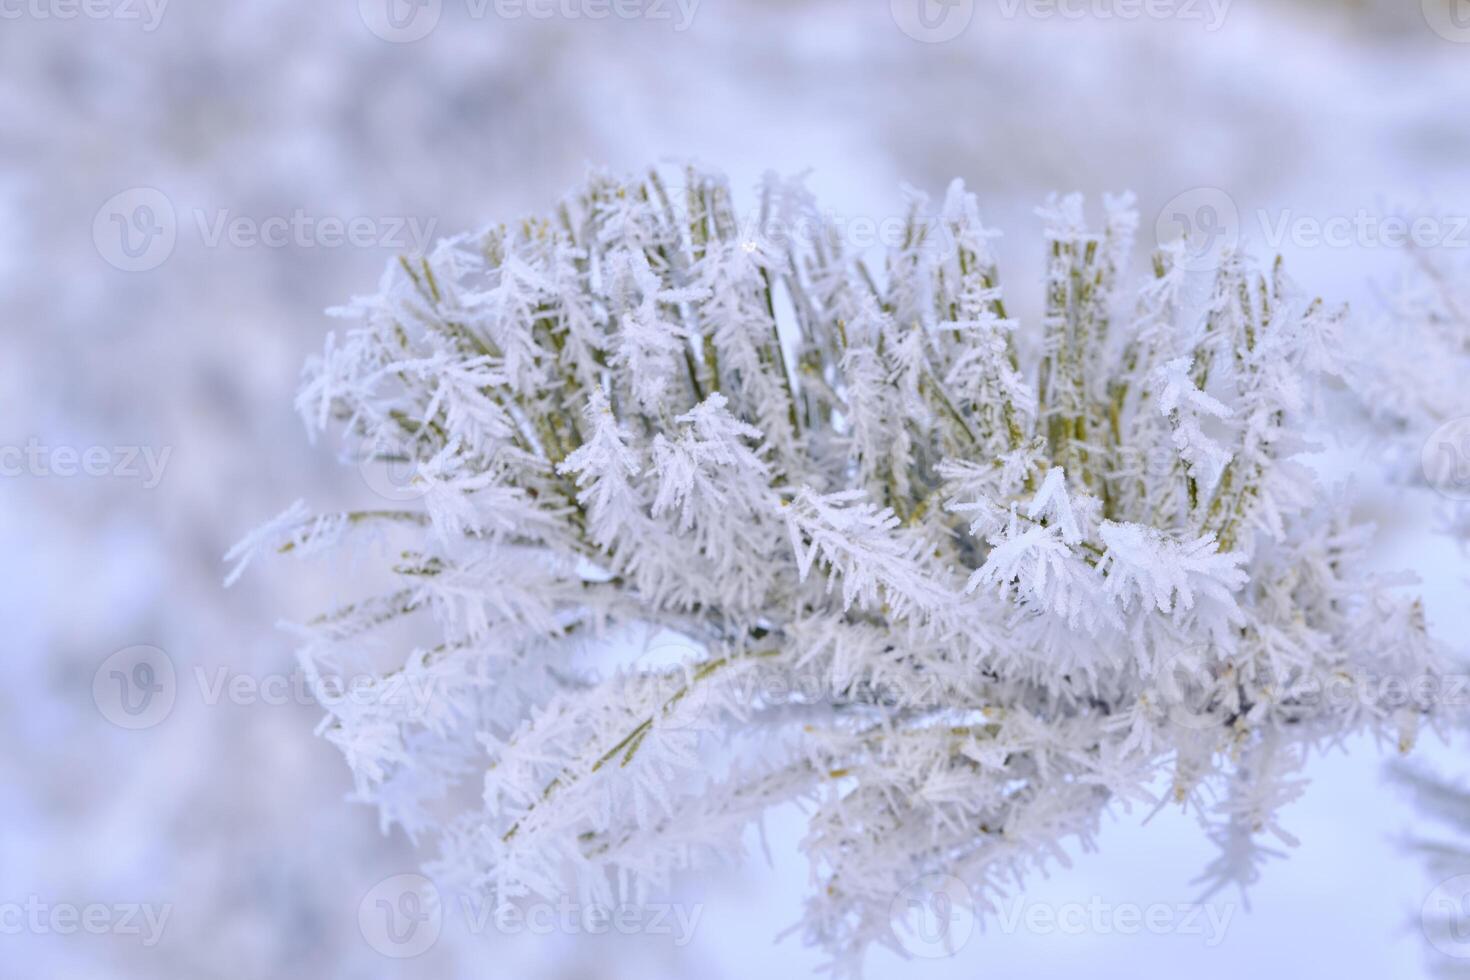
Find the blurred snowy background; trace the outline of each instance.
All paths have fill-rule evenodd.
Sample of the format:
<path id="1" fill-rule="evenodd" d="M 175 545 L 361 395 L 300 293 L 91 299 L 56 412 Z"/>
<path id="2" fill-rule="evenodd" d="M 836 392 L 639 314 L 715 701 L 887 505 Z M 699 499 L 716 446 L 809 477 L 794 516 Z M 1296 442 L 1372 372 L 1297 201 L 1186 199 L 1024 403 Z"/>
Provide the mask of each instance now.
<path id="1" fill-rule="evenodd" d="M 1008 292 L 1026 316 L 1040 297 L 1037 206 L 1050 191 L 1137 191 L 1145 248 L 1182 202 L 1225 202 L 1231 232 L 1263 253 L 1282 251 L 1293 276 L 1316 294 L 1353 302 L 1358 344 L 1408 257 L 1364 227 L 1402 207 L 1470 215 L 1470 23 L 1459 0 L 1267 3 L 1263 0 L 1181 0 L 1167 17 L 1125 16 L 1129 0 L 863 0 L 705 0 L 472 2 L 468 0 L 253 0 L 0 0 L 0 447 L 0 617 L 10 636 L 0 703 L 0 974 L 5 977 L 806 976 L 820 960 L 781 931 L 796 919 L 806 880 L 797 820 L 771 822 L 769 853 L 719 879 L 685 881 L 675 899 L 698 918 L 691 934 L 591 935 L 482 927 L 449 899 L 438 940 L 416 960 L 386 959 L 359 927 L 359 908 L 381 880 L 419 867 L 409 842 L 379 833 L 374 812 L 347 802 L 348 769 L 313 729 L 320 713 L 297 683 L 291 637 L 271 627 L 353 596 L 350 568 L 292 565 L 258 567 L 225 592 L 221 557 L 233 541 L 301 495 L 321 510 L 373 501 L 359 472 L 308 444 L 292 406 L 300 366 L 330 328 L 322 310 L 372 288 L 387 261 L 436 237 L 547 208 L 594 163 L 621 171 L 692 158 L 727 171 L 742 192 L 766 170 L 810 173 L 809 186 L 843 217 L 877 223 L 902 213 L 901 181 L 933 193 L 964 176 L 998 229 Z M 1434 883 L 1392 840 L 1420 822 L 1406 800 L 1382 781 L 1378 746 L 1352 745 L 1313 764 L 1314 785 L 1285 821 L 1304 843 L 1270 869 L 1246 912 L 1235 895 L 1212 900 L 1225 930 L 1131 935 L 1120 929 L 986 928 L 952 958 L 871 961 L 872 976 L 1163 975 L 1233 978 L 1247 972 L 1414 977 L 1447 963 L 1425 950 L 1418 914 Z M 1167 809 L 1142 828 L 1143 813 L 1119 814 L 1101 848 L 1023 896 L 1029 905 L 1179 906 L 1198 897 L 1192 880 L 1211 855 L 1192 822 Z M 1417 571 L 1439 637 L 1464 650 L 1466 558 L 1430 530 L 1438 501 L 1430 490 L 1384 486 L 1371 436 L 1329 439 L 1323 470 L 1353 480 L 1382 532 L 1382 566 Z M 166 717 L 138 719 L 109 702 L 109 656 L 139 644 L 159 648 L 174 672 Z M 122 924 L 129 905 L 168 911 L 159 933 Z M 1354 224 L 1345 241 L 1320 242 L 1310 233 L 1337 218 Z M 1448 222 L 1439 248 L 1470 247 Z M 1453 750 L 1425 745 L 1425 757 L 1453 764 Z"/>

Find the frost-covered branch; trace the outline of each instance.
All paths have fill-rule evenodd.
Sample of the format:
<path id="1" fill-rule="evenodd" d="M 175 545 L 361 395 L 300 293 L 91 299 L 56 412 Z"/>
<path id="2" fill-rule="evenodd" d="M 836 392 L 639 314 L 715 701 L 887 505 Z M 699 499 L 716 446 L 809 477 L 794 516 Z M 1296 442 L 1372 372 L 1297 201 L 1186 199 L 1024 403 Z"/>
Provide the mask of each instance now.
<path id="1" fill-rule="evenodd" d="M 313 432 L 340 426 L 356 461 L 408 461 L 419 502 L 371 520 L 290 511 L 253 545 L 317 551 L 369 529 L 403 545 L 396 589 L 307 626 L 303 659 L 316 672 L 363 660 L 363 640 L 391 620 L 418 620 L 438 641 L 399 654 L 397 670 L 434 683 L 428 708 L 334 703 L 323 728 L 352 761 L 360 797 L 440 848 L 439 867 L 499 896 L 576 890 L 609 902 L 739 852 L 741 829 L 778 804 L 805 799 L 816 887 L 804 927 L 841 970 L 856 970 L 869 943 L 897 944 L 888 913 L 896 893 L 936 869 L 965 880 L 981 903 L 1094 830 L 1110 801 L 1149 800 L 1159 772 L 1170 773 L 1172 798 L 1196 804 L 1224 848 L 1211 880 L 1246 883 L 1257 874 L 1259 835 L 1290 841 L 1273 814 L 1298 791 L 1293 769 L 1306 747 L 1367 727 L 1407 746 L 1428 703 L 1323 696 L 1329 678 L 1377 691 L 1384 677 L 1432 676 L 1436 664 L 1415 602 L 1366 570 L 1364 533 L 1296 460 L 1319 352 L 1338 314 L 1298 296 L 1278 267 L 1259 272 L 1239 255 L 1202 278 L 1164 251 L 1140 286 L 1126 280 L 1136 218 L 1129 198 L 1109 200 L 1102 231 L 1088 229 L 1079 197 L 1048 204 L 1045 316 L 1032 328 L 1010 316 L 975 198 L 957 182 L 937 209 L 915 195 L 903 242 L 870 274 L 800 185 L 767 179 L 756 210 L 740 215 L 722 178 L 690 169 L 680 189 L 660 174 L 625 182 L 598 175 L 554 214 L 440 242 L 429 256 L 391 265 L 375 293 L 337 312 L 351 324 L 311 368 L 299 405 Z"/>

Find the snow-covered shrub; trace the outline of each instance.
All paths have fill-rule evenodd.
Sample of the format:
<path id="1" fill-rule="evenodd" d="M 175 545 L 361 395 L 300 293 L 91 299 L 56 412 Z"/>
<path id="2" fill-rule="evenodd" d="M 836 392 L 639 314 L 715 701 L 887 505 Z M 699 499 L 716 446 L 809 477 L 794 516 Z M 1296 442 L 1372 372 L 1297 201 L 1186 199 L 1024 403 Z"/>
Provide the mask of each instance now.
<path id="1" fill-rule="evenodd" d="M 1440 509 L 1441 529 L 1470 545 L 1470 462 L 1470 392 L 1464 381 L 1470 373 L 1470 288 L 1465 285 L 1470 266 L 1451 249 L 1416 249 L 1384 312 L 1374 324 L 1364 351 L 1349 373 L 1354 391 L 1372 420 L 1371 432 L 1392 478 L 1404 484 L 1427 485 L 1447 499 Z"/>
<path id="2" fill-rule="evenodd" d="M 1470 547 L 1470 418 L 1470 392 L 1464 381 L 1470 374 L 1470 293 L 1465 277 L 1470 268 L 1456 249 L 1414 249 L 1366 350 L 1350 372 L 1355 393 L 1370 416 L 1370 431 L 1394 483 L 1424 491 L 1424 486 L 1441 495 L 1436 531 L 1448 534 L 1464 548 Z M 1400 760 L 1390 767 L 1391 779 L 1407 789 L 1420 814 L 1437 828 L 1417 828 L 1405 846 L 1423 861 L 1435 886 L 1423 905 L 1421 920 L 1429 966 L 1436 975 L 1466 976 L 1465 910 L 1466 870 L 1470 865 L 1470 793 L 1464 785 L 1464 766 L 1438 767 Z M 1456 745 L 1462 743 L 1470 723 L 1470 691 L 1440 703 L 1440 714 Z M 1462 687 L 1467 673 L 1467 651 L 1461 644 L 1452 663 Z M 1443 227 L 1457 227 L 1453 219 L 1436 219 Z"/>
<path id="3" fill-rule="evenodd" d="M 1435 676 L 1419 605 L 1364 569 L 1365 528 L 1295 460 L 1318 374 L 1334 370 L 1336 313 L 1297 297 L 1278 267 L 1260 273 L 1234 255 L 1215 273 L 1190 272 L 1166 250 L 1137 288 L 1124 285 L 1137 220 L 1128 198 L 1109 201 L 1102 231 L 1089 230 L 1076 196 L 1047 205 L 1045 316 L 1027 328 L 1009 314 L 976 200 L 956 181 L 937 213 L 916 193 L 901 241 L 870 271 L 800 185 L 767 179 L 754 212 L 739 213 L 722 178 L 690 170 L 678 190 L 656 174 L 626 183 L 598 175 L 552 215 L 441 242 L 429 257 L 392 264 L 375 294 L 337 312 L 353 324 L 311 368 L 299 404 L 311 430 L 345 429 L 350 459 L 412 466 L 411 503 L 314 518 L 299 504 L 236 550 L 333 551 L 368 533 L 386 542 L 395 587 L 307 624 L 303 663 L 321 681 L 366 670 L 374 636 L 403 644 L 379 676 L 431 698 L 329 698 L 324 730 L 350 760 L 359 796 L 409 832 L 437 843 L 439 871 L 502 898 L 567 892 L 610 904 L 741 850 L 742 830 L 775 805 L 804 804 L 814 884 L 804 928 L 842 970 L 856 969 L 869 942 L 898 946 L 889 909 L 907 884 L 936 870 L 963 879 L 982 905 L 1070 843 L 1089 844 L 1109 801 L 1147 801 L 1164 777 L 1169 797 L 1195 808 L 1224 849 L 1211 887 L 1255 878 L 1260 835 L 1290 840 L 1274 814 L 1299 793 L 1304 748 L 1367 727 L 1407 748 L 1430 698 L 1394 698 L 1384 680 Z"/>
<path id="4" fill-rule="evenodd" d="M 1462 773 L 1456 778 L 1430 768 L 1400 760 L 1389 770 L 1394 781 L 1407 792 L 1425 821 L 1402 843 L 1423 861 L 1432 886 L 1419 911 L 1419 924 L 1424 937 L 1426 962 L 1433 976 L 1463 977 L 1470 973 L 1465 957 L 1470 953 L 1470 937 L 1466 936 L 1467 900 L 1470 895 L 1470 877 L 1465 873 L 1470 866 L 1470 787 L 1466 786 Z"/>

